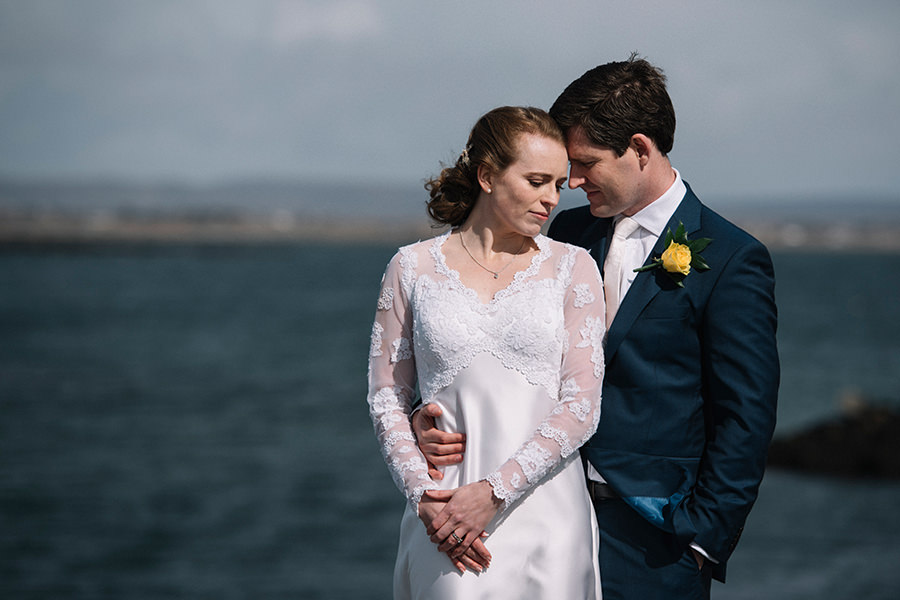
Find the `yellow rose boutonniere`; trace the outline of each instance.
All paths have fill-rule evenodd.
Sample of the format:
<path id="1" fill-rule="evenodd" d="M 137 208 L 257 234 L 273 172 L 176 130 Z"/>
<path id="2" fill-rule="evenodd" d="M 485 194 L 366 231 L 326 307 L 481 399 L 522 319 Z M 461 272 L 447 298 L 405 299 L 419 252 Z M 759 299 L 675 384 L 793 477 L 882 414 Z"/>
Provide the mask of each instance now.
<path id="1" fill-rule="evenodd" d="M 643 272 L 661 267 L 679 287 L 683 287 L 683 279 L 690 274 L 692 267 L 700 272 L 710 268 L 700 254 L 713 240 L 709 238 L 700 238 L 696 240 L 688 240 L 683 223 L 680 223 L 674 235 L 669 228 L 666 234 L 665 243 L 666 249 L 659 258 L 653 259 L 651 263 L 647 265 L 633 270 L 637 272 Z"/>

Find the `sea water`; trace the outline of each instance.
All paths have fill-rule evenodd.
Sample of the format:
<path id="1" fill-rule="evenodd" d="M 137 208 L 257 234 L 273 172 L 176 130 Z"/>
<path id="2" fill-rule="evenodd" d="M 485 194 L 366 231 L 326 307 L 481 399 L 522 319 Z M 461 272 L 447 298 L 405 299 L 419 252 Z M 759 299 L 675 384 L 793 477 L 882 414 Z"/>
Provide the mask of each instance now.
<path id="1" fill-rule="evenodd" d="M 395 247 L 388 245 L 120 245 L 10 246 L 0 249 L 0 598 L 29 599 L 277 598 L 388 599 L 402 501 L 379 454 L 365 405 L 366 355 L 380 276 Z M 729 568 L 727 585 L 714 584 L 714 599 L 895 598 L 900 591 L 900 483 L 844 480 L 770 470 Z M 782 375 L 778 435 L 838 413 L 842 396 L 858 394 L 886 402 L 900 402 L 900 262 L 895 254 L 775 253 Z"/>

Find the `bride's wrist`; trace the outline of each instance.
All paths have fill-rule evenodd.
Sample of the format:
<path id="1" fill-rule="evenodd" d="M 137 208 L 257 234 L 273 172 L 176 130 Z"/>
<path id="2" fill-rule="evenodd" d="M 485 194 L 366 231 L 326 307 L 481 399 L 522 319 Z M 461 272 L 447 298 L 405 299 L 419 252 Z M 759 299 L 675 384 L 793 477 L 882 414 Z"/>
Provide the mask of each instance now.
<path id="1" fill-rule="evenodd" d="M 491 501 L 494 507 L 499 509 L 499 507 L 503 505 L 503 500 L 501 499 L 495 494 L 493 485 L 486 479 L 480 481 L 487 486 L 485 487 L 489 492 Z"/>

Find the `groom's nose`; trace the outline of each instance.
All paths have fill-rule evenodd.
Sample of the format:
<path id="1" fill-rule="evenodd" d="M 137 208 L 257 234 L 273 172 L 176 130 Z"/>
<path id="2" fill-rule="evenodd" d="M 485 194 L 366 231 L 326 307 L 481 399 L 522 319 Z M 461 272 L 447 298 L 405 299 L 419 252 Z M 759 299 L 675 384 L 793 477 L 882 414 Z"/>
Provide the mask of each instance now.
<path id="1" fill-rule="evenodd" d="M 568 187 L 571 189 L 576 189 L 586 182 L 586 178 L 584 174 L 584 169 L 576 164 L 572 164 L 570 167 L 570 172 L 568 182 Z"/>

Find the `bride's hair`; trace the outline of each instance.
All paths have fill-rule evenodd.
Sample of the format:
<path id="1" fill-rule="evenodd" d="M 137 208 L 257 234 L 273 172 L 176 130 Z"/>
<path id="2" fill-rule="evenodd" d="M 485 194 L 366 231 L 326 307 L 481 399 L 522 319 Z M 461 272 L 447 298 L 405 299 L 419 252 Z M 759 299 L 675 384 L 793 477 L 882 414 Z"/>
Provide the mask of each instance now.
<path id="1" fill-rule="evenodd" d="M 440 224 L 459 226 L 465 221 L 475 204 L 481 189 L 477 179 L 478 169 L 481 164 L 495 173 L 500 173 L 511 165 L 517 158 L 517 142 L 521 134 L 534 134 L 565 143 L 561 130 L 547 112 L 538 108 L 505 106 L 494 109 L 482 116 L 474 125 L 465 148 L 452 166 L 444 167 L 437 177 L 426 182 L 425 187 L 431 196 L 427 204 L 428 214 Z"/>

